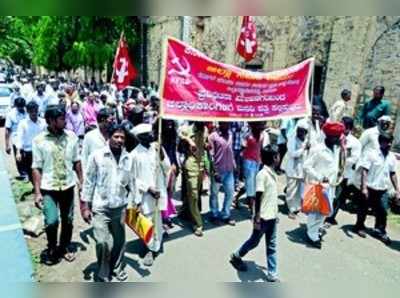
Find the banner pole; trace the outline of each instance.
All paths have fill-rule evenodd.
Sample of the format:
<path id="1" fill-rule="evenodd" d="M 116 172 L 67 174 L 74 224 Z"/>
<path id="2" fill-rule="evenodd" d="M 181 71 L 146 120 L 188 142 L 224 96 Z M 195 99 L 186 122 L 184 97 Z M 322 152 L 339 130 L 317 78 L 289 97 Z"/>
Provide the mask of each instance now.
<path id="1" fill-rule="evenodd" d="M 312 112 L 312 108 L 314 101 L 314 79 L 315 67 L 315 63 L 312 63 L 313 66 L 312 67 L 311 84 L 311 93 L 310 91 L 311 99 L 311 110 Z"/>
<path id="2" fill-rule="evenodd" d="M 311 80 L 310 84 L 311 88 L 310 87 L 309 93 L 311 97 L 310 103 L 311 107 L 311 115 L 308 115 L 306 119 L 307 119 L 307 121 L 310 125 L 310 126 L 314 125 L 312 123 L 312 112 L 314 100 L 314 77 L 315 63 L 312 63 L 312 67 Z M 311 137 L 310 130 L 307 135 L 307 143 L 310 144 L 311 142 Z M 309 148 L 307 151 L 309 152 Z M 318 122 L 317 125 L 319 125 Z"/>
<path id="3" fill-rule="evenodd" d="M 157 163 L 155 176 L 156 182 L 156 187 L 157 191 L 161 191 L 158 189 L 161 185 L 161 183 L 159 183 L 159 177 L 160 179 L 162 173 L 161 166 L 161 162 L 162 162 L 161 158 L 162 144 L 161 145 L 162 139 L 162 120 L 161 116 L 159 116 L 158 121 L 158 138 L 157 136 L 158 142 L 158 146 L 156 146 L 157 150 Z M 159 200 L 157 200 L 156 203 L 156 213 L 153 220 L 154 220 L 154 238 L 156 238 L 158 225 L 160 225 L 158 213 L 160 212 L 159 207 Z M 163 157 L 166 158 L 166 156 Z"/>

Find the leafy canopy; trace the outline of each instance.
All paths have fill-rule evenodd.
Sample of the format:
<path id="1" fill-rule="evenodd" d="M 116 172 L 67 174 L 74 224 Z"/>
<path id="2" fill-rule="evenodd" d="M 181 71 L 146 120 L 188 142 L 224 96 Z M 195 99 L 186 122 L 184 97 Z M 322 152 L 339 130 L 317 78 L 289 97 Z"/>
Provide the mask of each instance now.
<path id="1" fill-rule="evenodd" d="M 87 66 L 95 69 L 102 70 L 106 64 L 111 65 L 121 32 L 124 31 L 128 44 L 133 45 L 138 42 L 137 34 L 138 22 L 137 17 L 66 16 L 17 17 L 0 17 L 0 56 L 12 58 L 18 64 L 27 65 L 31 63 L 43 66 L 48 69 L 58 71 L 74 69 Z"/>

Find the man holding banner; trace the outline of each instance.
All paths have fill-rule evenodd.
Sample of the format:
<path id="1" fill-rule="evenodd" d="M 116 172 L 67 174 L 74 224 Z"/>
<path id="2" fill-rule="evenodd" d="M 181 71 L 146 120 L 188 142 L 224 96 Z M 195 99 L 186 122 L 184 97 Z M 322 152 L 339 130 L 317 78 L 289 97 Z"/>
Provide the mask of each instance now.
<path id="1" fill-rule="evenodd" d="M 209 140 L 210 153 L 212 165 L 210 200 L 210 207 L 212 219 L 215 222 L 221 220 L 225 223 L 234 226 L 235 222 L 230 216 L 230 208 L 232 204 L 234 193 L 234 175 L 235 163 L 232 145 L 232 141 L 233 137 L 229 130 L 229 122 L 220 122 L 218 130 L 212 133 L 209 137 L 208 142 Z M 219 205 L 219 200 L 218 195 L 222 184 L 225 195 L 222 211 L 220 212 L 218 207 Z"/>
<path id="2" fill-rule="evenodd" d="M 254 72 L 212 60 L 203 53 L 176 39 L 168 37 L 164 45 L 163 64 L 160 93 L 161 100 L 160 115 L 164 119 L 202 121 L 263 121 L 277 119 L 301 118 L 311 114 L 309 99 L 309 93 L 314 65 L 314 57 L 289 68 L 268 73 Z M 204 169 L 204 159 L 205 133 L 204 124 L 197 123 L 187 132 L 181 134 L 181 139 L 186 145 L 183 169 L 183 187 L 184 209 L 188 210 L 194 222 L 196 236 L 202 236 L 202 222 L 198 205 Z"/>
<path id="3" fill-rule="evenodd" d="M 309 89 L 315 60 L 311 58 L 289 68 L 268 73 L 254 72 L 218 62 L 211 59 L 197 50 L 174 38 L 168 38 L 166 42 L 163 65 L 164 69 L 162 73 L 160 94 L 161 98 L 161 116 L 166 119 L 205 121 L 259 121 L 310 116 Z"/>
<path id="4" fill-rule="evenodd" d="M 183 194 L 183 212 L 188 215 L 193 222 L 194 226 L 194 234 L 199 237 L 203 237 L 203 221 L 200 213 L 199 202 L 201 199 L 201 192 L 205 166 L 204 162 L 207 143 L 207 139 L 208 133 L 204 122 L 195 122 L 194 124 L 183 129 L 180 134 L 180 148 L 185 157 L 183 164 L 183 180 L 182 184 Z"/>

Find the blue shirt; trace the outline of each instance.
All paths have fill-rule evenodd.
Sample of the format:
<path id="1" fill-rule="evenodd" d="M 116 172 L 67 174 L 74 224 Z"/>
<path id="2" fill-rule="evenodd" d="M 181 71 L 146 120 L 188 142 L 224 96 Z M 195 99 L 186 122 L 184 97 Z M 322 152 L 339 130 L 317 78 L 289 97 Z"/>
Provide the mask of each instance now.
<path id="1" fill-rule="evenodd" d="M 379 100 L 371 99 L 371 100 L 364 104 L 362 111 L 361 118 L 361 119 L 363 123 L 363 128 L 365 129 L 370 128 L 376 126 L 377 122 L 378 119 L 382 116 L 390 115 L 391 106 L 389 100 L 384 100 L 386 99 Z"/>

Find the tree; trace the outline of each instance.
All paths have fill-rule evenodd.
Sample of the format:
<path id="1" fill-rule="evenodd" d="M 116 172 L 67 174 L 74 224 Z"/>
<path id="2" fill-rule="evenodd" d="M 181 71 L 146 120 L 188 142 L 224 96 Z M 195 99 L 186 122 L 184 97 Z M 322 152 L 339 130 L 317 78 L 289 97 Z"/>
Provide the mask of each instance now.
<path id="1" fill-rule="evenodd" d="M 33 54 L 32 47 L 32 36 L 35 29 L 35 24 L 38 18 L 39 17 L 22 17 L 2 16 L 0 19 L 0 57 L 8 58 L 20 65 L 27 66 L 31 64 Z"/>
<path id="2" fill-rule="evenodd" d="M 35 64 L 42 65 L 48 69 L 57 71 L 74 69 L 87 66 L 96 70 L 103 70 L 106 64 L 110 65 L 114 56 L 118 40 L 122 31 L 124 31 L 128 41 L 131 45 L 137 42 L 136 28 L 138 23 L 136 17 L 111 17 L 65 16 L 61 17 L 49 16 L 41 17 L 37 25 L 37 31 L 33 44 L 34 51 L 33 60 Z"/>
<path id="3" fill-rule="evenodd" d="M 95 70 L 103 70 L 106 65 L 111 66 L 121 32 L 124 31 L 129 45 L 133 47 L 138 41 L 138 34 L 139 22 L 137 17 L 69 16 L 14 17 L 10 16 L 0 17 L 0 57 L 7 57 L 12 59 L 18 64 L 26 66 L 32 64 L 44 66 L 47 70 L 61 71 L 75 69 L 79 67 L 89 67 Z"/>

